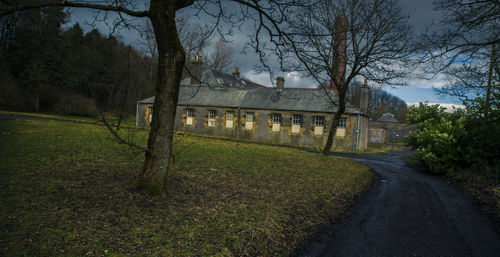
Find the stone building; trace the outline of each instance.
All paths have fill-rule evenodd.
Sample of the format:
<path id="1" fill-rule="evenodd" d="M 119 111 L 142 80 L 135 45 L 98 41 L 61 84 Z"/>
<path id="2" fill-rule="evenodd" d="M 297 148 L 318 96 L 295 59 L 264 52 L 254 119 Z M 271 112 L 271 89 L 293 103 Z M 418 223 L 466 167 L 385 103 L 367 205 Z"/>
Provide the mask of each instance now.
<path id="1" fill-rule="evenodd" d="M 191 78 L 183 80 L 180 90 L 176 118 L 176 130 L 190 133 L 237 138 L 281 144 L 303 146 L 323 147 L 328 136 L 328 130 L 336 109 L 331 100 L 337 97 L 334 90 L 326 90 L 295 88 L 284 88 L 284 78 L 278 78 L 276 88 L 266 87 L 247 80 L 240 78 L 237 70 L 231 75 L 210 69 L 205 69 L 202 76 L 207 83 L 195 84 Z M 365 114 L 368 102 L 365 96 L 366 103 L 360 103 L 364 111 L 347 104 L 345 113 L 342 117 L 334 139 L 334 149 L 340 149 L 361 150 L 366 149 L 368 142 L 368 118 Z M 152 118 L 154 96 L 137 102 L 136 126 L 147 127 Z M 368 95 L 368 86 L 361 89 Z"/>
<path id="2" fill-rule="evenodd" d="M 397 143 L 403 143 L 406 135 L 415 130 L 417 130 L 415 126 L 400 122 L 396 119 L 393 114 L 389 113 L 384 113 L 381 118 L 375 121 L 369 121 L 369 144 L 391 144 L 392 142 Z"/>

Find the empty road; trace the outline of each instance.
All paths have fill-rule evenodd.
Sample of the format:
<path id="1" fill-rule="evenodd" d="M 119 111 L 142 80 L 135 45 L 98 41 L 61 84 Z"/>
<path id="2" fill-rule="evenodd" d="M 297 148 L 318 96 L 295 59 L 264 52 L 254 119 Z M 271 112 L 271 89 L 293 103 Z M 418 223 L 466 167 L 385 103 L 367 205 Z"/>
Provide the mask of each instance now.
<path id="1" fill-rule="evenodd" d="M 407 166 L 402 159 L 402 153 L 397 156 L 350 156 L 359 162 L 370 167 L 375 174 L 374 183 L 345 217 L 320 239 L 312 242 L 308 248 L 302 249 L 298 256 L 458 256 L 500 256 L 500 236 L 496 227 L 496 223 L 490 216 L 475 208 L 469 198 L 462 192 L 458 186 L 448 183 L 441 178 L 419 172 Z"/>

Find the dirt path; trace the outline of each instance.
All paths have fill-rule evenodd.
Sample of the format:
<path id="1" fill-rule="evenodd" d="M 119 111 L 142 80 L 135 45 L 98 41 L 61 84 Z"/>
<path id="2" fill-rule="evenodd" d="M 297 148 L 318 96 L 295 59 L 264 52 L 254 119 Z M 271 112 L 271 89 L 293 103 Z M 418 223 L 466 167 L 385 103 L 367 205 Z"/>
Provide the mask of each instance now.
<path id="1" fill-rule="evenodd" d="M 376 176 L 374 184 L 361 198 L 359 202 L 342 221 L 333 227 L 332 231 L 326 238 L 312 243 L 310 247 L 304 250 L 299 256 L 483 256 L 500 256 L 500 235 L 496 227 L 496 223 L 486 214 L 474 207 L 471 201 L 456 185 L 450 184 L 440 178 L 425 174 L 408 167 L 402 160 L 402 153 L 397 156 L 349 156 L 368 166 L 372 169 Z"/>

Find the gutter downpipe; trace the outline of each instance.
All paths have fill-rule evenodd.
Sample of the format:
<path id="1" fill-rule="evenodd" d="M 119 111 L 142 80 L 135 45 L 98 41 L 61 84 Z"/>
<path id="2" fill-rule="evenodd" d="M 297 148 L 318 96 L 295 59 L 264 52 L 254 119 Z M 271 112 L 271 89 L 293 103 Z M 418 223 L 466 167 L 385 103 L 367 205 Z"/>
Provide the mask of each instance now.
<path id="1" fill-rule="evenodd" d="M 240 107 L 238 107 L 238 116 L 237 123 L 238 121 L 237 125 L 238 123 L 237 134 L 237 138 L 239 138 L 239 133 L 241 124 L 239 123 L 241 122 L 240 119 L 241 118 L 240 111 Z"/>
<path id="2" fill-rule="evenodd" d="M 358 112 L 357 127 L 356 132 L 357 130 L 356 137 L 356 150 L 360 150 L 359 144 L 359 140 L 360 136 L 359 137 L 360 131 L 360 115 Z"/>
<path id="3" fill-rule="evenodd" d="M 139 113 L 138 114 L 139 108 L 139 103 L 136 103 L 136 127 L 138 127 L 138 119 L 139 121 L 138 117 Z"/>

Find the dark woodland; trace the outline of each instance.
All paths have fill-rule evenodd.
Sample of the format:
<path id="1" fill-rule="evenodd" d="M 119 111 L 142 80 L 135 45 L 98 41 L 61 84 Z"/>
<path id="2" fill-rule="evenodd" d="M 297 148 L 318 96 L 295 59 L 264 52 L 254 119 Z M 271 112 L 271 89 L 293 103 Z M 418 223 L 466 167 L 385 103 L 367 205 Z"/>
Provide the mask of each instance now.
<path id="1" fill-rule="evenodd" d="M 141 98 L 151 96 L 154 90 L 155 73 L 150 70 L 152 59 L 133 48 L 124 44 L 115 36 L 105 36 L 95 29 L 86 34 L 78 24 L 65 28 L 68 17 L 63 8 L 54 7 L 30 10 L 1 18 L 0 49 L 0 90 L 3 92 L 0 97 L 0 106 L 5 109 L 28 111 L 37 111 L 95 117 L 104 112 L 119 112 L 123 106 L 126 113 L 132 115 L 135 111 L 135 102 Z"/>

